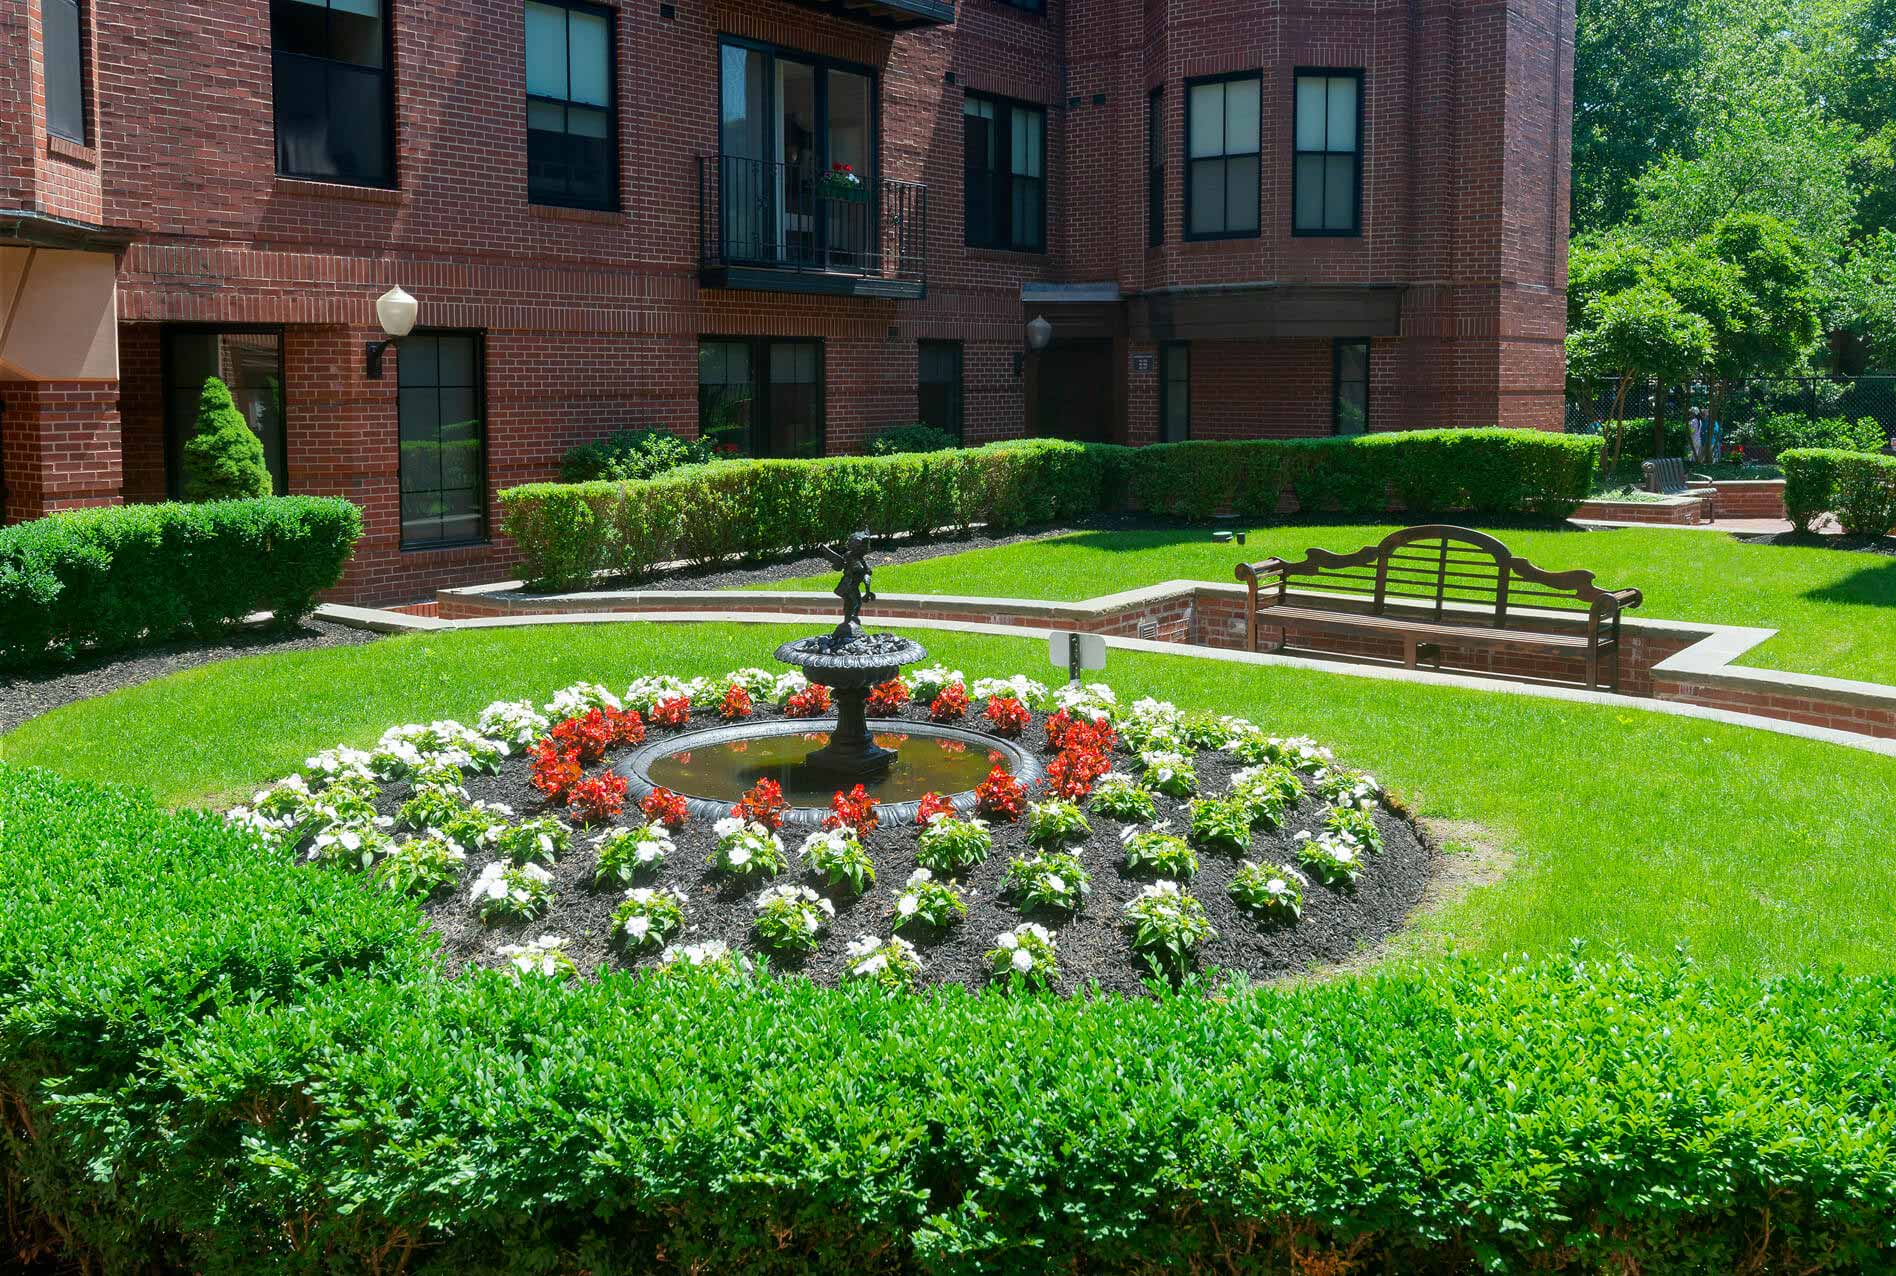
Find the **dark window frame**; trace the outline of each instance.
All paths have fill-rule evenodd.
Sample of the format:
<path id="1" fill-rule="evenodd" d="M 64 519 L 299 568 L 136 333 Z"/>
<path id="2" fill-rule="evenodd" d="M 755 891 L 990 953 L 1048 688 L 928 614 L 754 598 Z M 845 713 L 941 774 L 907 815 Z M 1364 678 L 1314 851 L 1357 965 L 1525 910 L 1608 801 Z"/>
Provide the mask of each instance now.
<path id="1" fill-rule="evenodd" d="M 1183 199 L 1182 242 L 1196 242 L 1259 238 L 1262 233 L 1262 173 L 1263 74 L 1261 70 L 1248 70 L 1185 79 L 1182 84 L 1182 127 L 1180 136 L 1181 182 Z M 1248 81 L 1257 82 L 1259 109 L 1259 138 L 1256 152 L 1236 152 L 1237 157 L 1251 156 L 1256 160 L 1258 169 L 1254 196 L 1257 225 L 1249 230 L 1192 232 L 1193 193 L 1191 143 L 1192 89 L 1207 85 Z M 1227 152 L 1218 157 L 1206 157 L 1201 162 L 1212 162 L 1214 158 L 1228 167 L 1234 153 Z"/>
<path id="2" fill-rule="evenodd" d="M 1369 338 L 1346 338 L 1333 338 L 1333 381 L 1331 435 L 1350 437 L 1371 432 L 1371 365 L 1372 343 Z M 1360 382 L 1362 405 L 1362 429 L 1355 431 L 1343 431 L 1344 396 L 1343 359 L 1346 348 L 1361 348 L 1363 356 L 1363 375 Z"/>
<path id="3" fill-rule="evenodd" d="M 287 179 L 375 189 L 398 189 L 400 169 L 397 147 L 395 73 L 394 0 L 380 0 L 382 31 L 382 67 L 366 68 L 328 58 L 276 50 L 273 31 L 271 41 L 273 150 L 276 175 Z M 361 180 L 338 175 L 301 173 L 285 169 L 275 100 L 277 86 L 276 61 L 280 58 L 292 58 L 299 61 L 353 67 L 358 70 L 373 70 L 379 72 L 383 85 L 383 142 L 387 173 L 383 180 Z"/>
<path id="4" fill-rule="evenodd" d="M 990 195 L 990 223 L 997 233 L 986 241 L 970 239 L 969 194 L 965 186 L 967 169 L 965 109 L 963 113 L 963 141 L 964 153 L 963 246 L 987 251 L 1042 255 L 1046 254 L 1049 192 L 1048 106 L 980 91 L 967 91 L 964 99 L 987 103 L 996 108 L 991 127 L 996 139 L 995 166 L 988 170 L 994 183 Z M 1026 110 L 1039 119 L 1041 174 L 1035 179 L 1012 173 L 1013 112 Z M 1012 221 L 1013 185 L 1018 179 L 1039 183 L 1038 213 L 1031 240 L 1022 239 Z M 1000 226 L 1004 210 L 1006 223 L 1004 235 Z"/>
<path id="5" fill-rule="evenodd" d="M 1159 247 L 1165 242 L 1165 162 L 1164 85 L 1153 87 L 1147 94 L 1147 247 Z"/>
<path id="6" fill-rule="evenodd" d="M 396 443 L 397 451 L 397 519 L 400 541 L 399 550 L 404 553 L 456 549 L 490 544 L 492 539 L 489 512 L 491 489 L 489 468 L 490 434 L 488 411 L 488 390 L 487 331 L 479 329 L 449 328 L 418 328 L 410 335 L 421 337 L 465 337 L 473 340 L 474 386 L 479 432 L 476 487 L 479 530 L 473 537 L 450 540 L 410 541 L 400 504 L 405 496 L 400 465 L 401 430 L 400 415 L 400 346 L 397 347 Z"/>
<path id="7" fill-rule="evenodd" d="M 1000 5 L 1028 14 L 1045 17 L 1046 5 L 1045 0 L 996 0 Z"/>
<path id="8" fill-rule="evenodd" d="M 174 420 L 171 401 L 175 378 L 174 339 L 180 335 L 272 335 L 278 339 L 278 383 L 283 399 L 283 407 L 278 424 L 280 449 L 284 458 L 282 475 L 272 474 L 273 493 L 277 495 L 287 494 L 289 489 L 289 452 L 287 444 L 287 422 L 290 397 L 286 372 L 285 329 L 284 325 L 199 322 L 165 322 L 160 327 L 161 416 L 164 481 L 167 500 L 182 500 L 183 470 L 184 423 Z"/>
<path id="9" fill-rule="evenodd" d="M 1159 418 L 1158 427 L 1158 442 L 1163 443 L 1188 441 L 1191 437 L 1191 347 L 1186 340 L 1161 343 L 1159 350 L 1158 381 Z M 1182 362 L 1184 372 L 1182 379 L 1186 402 L 1183 423 L 1175 423 L 1171 420 L 1170 397 L 1173 370 Z"/>
<path id="10" fill-rule="evenodd" d="M 86 17 L 83 0 L 42 0 L 42 62 L 45 85 L 45 120 L 47 133 L 80 146 L 88 145 L 89 130 L 87 80 Z M 78 118 L 76 133 L 54 123 L 54 73 L 53 60 L 47 38 L 52 24 L 47 15 L 50 5 L 70 9 L 73 19 L 73 64 L 69 71 L 63 67 L 60 73 L 62 77 L 69 74 L 76 82 Z"/>
<path id="11" fill-rule="evenodd" d="M 1291 76 L 1290 133 L 1291 147 L 1290 216 L 1292 236 L 1312 238 L 1360 238 L 1363 233 L 1363 169 L 1365 106 L 1365 70 L 1360 68 L 1296 67 Z M 1321 151 L 1303 151 L 1298 148 L 1298 84 L 1305 78 L 1350 79 L 1355 80 L 1355 98 L 1356 114 L 1351 225 L 1347 228 L 1299 228 L 1297 224 L 1298 158 L 1304 155 L 1321 155 L 1327 157 L 1344 153 L 1325 149 Z"/>
<path id="12" fill-rule="evenodd" d="M 603 18 L 607 27 L 607 149 L 606 196 L 601 203 L 588 203 L 572 199 L 560 200 L 537 196 L 533 190 L 531 166 L 528 171 L 528 202 L 536 206 L 573 208 L 595 211 L 619 211 L 622 207 L 620 148 L 620 113 L 618 103 L 620 80 L 617 69 L 618 36 L 618 10 L 583 0 L 533 0 L 534 3 Z M 526 91 L 524 95 L 528 125 L 528 155 L 531 151 L 530 107 L 536 102 L 560 107 L 569 115 L 575 104 L 586 111 L 600 109 L 584 103 L 576 104 L 570 99 L 558 99 Z M 569 20 L 566 49 L 568 90 L 570 95 L 572 52 Z M 525 2 L 520 6 L 523 17 L 522 57 L 524 71 L 525 49 L 524 24 Z M 571 136 L 569 117 L 567 136 Z"/>
<path id="13" fill-rule="evenodd" d="M 926 339 L 917 341 L 917 386 L 918 420 L 925 424 L 934 425 L 950 434 L 959 442 L 965 438 L 965 349 L 963 341 Z M 952 406 L 952 426 L 930 420 L 922 413 L 923 390 L 930 385 L 950 387 L 946 393 Z M 928 381 L 925 376 L 927 361 L 924 356 L 930 351 L 946 354 L 952 351 L 953 373 L 952 380 Z"/>
<path id="14" fill-rule="evenodd" d="M 771 349 L 777 345 L 812 346 L 816 352 L 814 390 L 816 447 L 811 457 L 827 456 L 827 344 L 823 338 L 738 336 L 723 334 L 699 334 L 698 351 L 708 344 L 744 345 L 749 348 L 752 405 L 748 456 L 756 459 L 798 459 L 794 454 L 788 458 L 780 458 L 758 449 L 760 439 L 767 445 L 772 427 L 768 370 Z M 700 437 L 704 436 L 704 402 L 699 381 L 698 424 Z"/>

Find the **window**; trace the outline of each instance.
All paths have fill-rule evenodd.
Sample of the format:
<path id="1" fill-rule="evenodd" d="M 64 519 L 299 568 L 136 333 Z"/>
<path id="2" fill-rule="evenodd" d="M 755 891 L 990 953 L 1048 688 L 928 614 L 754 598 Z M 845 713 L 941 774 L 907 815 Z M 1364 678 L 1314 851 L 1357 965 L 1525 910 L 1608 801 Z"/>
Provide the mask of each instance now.
<path id="1" fill-rule="evenodd" d="M 1369 361 L 1370 343 L 1366 338 L 1337 339 L 1334 345 L 1333 433 L 1340 435 L 1361 434 L 1369 428 Z"/>
<path id="2" fill-rule="evenodd" d="M 1002 4 L 1028 12 L 1038 14 L 1043 13 L 1045 7 L 1044 0 L 1001 0 Z"/>
<path id="3" fill-rule="evenodd" d="M 45 75 L 46 127 L 49 132 L 80 144 L 86 141 L 84 102 L 83 52 L 79 0 L 43 0 L 43 44 Z"/>
<path id="4" fill-rule="evenodd" d="M 399 472 L 403 549 L 472 543 L 485 537 L 484 379 L 482 337 L 473 333 L 415 333 L 398 345 Z"/>
<path id="5" fill-rule="evenodd" d="M 1255 236 L 1259 228 L 1260 79 L 1256 74 L 1187 84 L 1186 123 L 1186 239 L 1198 239 Z"/>
<path id="6" fill-rule="evenodd" d="M 1295 101 L 1295 148 L 1293 181 L 1294 233 L 1302 235 L 1360 235 L 1360 71 L 1298 74 Z"/>
<path id="7" fill-rule="evenodd" d="M 613 20 L 611 12 L 571 0 L 529 0 L 525 7 L 528 194 L 531 203 L 606 210 L 617 206 L 617 133 L 613 78 Z"/>
<path id="8" fill-rule="evenodd" d="M 822 349 L 818 342 L 756 339 L 702 339 L 699 358 L 699 434 L 727 453 L 763 457 L 812 457 L 824 454 L 822 403 Z"/>
<path id="9" fill-rule="evenodd" d="M 875 144 L 876 79 L 867 70 L 832 64 L 762 46 L 726 40 L 720 48 L 720 204 L 726 259 L 775 266 L 860 273 L 880 270 L 881 248 Z"/>
<path id="10" fill-rule="evenodd" d="M 1188 343 L 1178 342 L 1162 345 L 1160 349 L 1160 419 L 1159 438 L 1162 443 L 1180 442 L 1190 438 L 1190 348 Z"/>
<path id="11" fill-rule="evenodd" d="M 918 347 L 918 414 L 920 422 L 940 429 L 959 440 L 963 437 L 963 351 L 960 343 L 951 341 L 922 341 Z"/>
<path id="12" fill-rule="evenodd" d="M 1148 173 L 1147 178 L 1148 218 L 1148 246 L 1158 246 L 1164 242 L 1164 164 L 1163 88 L 1155 88 L 1148 94 L 1147 130 Z"/>
<path id="13" fill-rule="evenodd" d="M 360 185 L 392 185 L 392 122 L 389 72 L 390 38 L 382 0 L 271 0 L 277 170 L 287 176 Z"/>
<path id="14" fill-rule="evenodd" d="M 964 101 L 964 242 L 971 246 L 1030 252 L 1045 250 L 1044 163 L 1045 112 L 1037 107 L 969 94 Z"/>
<path id="15" fill-rule="evenodd" d="M 200 395 L 206 379 L 217 376 L 230 390 L 236 405 L 263 444 L 266 462 L 276 494 L 287 493 L 287 475 L 281 331 L 273 328 L 213 329 L 182 326 L 165 328 L 161 348 L 165 397 L 164 446 L 167 494 L 174 500 L 183 496 L 183 447 L 195 434 Z"/>

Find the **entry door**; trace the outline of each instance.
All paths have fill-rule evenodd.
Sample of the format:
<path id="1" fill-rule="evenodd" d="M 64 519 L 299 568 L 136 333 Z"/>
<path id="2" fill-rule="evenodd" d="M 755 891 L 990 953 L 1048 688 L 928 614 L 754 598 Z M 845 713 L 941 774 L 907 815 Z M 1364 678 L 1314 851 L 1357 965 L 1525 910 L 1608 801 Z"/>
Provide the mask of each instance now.
<path id="1" fill-rule="evenodd" d="M 1113 376 L 1112 341 L 1100 340 L 1057 342 L 1038 355 L 1034 432 L 1037 436 L 1061 438 L 1082 442 L 1106 442 L 1113 417 Z"/>

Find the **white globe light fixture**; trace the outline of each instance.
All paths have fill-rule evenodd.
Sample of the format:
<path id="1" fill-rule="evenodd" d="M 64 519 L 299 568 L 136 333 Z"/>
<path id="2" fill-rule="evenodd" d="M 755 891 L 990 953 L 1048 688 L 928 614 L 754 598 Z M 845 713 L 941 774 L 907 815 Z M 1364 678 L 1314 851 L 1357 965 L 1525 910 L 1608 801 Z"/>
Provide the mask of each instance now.
<path id="1" fill-rule="evenodd" d="M 1027 342 L 1030 349 L 1036 352 L 1044 351 L 1051 342 L 1053 335 L 1053 325 L 1042 316 L 1037 316 L 1026 325 Z"/>
<path id="2" fill-rule="evenodd" d="M 383 356 L 388 346 L 410 334 L 416 325 L 420 302 L 398 285 L 379 297 L 375 304 L 377 319 L 386 336 L 384 340 L 366 343 L 367 365 L 366 374 L 369 379 L 381 379 Z"/>

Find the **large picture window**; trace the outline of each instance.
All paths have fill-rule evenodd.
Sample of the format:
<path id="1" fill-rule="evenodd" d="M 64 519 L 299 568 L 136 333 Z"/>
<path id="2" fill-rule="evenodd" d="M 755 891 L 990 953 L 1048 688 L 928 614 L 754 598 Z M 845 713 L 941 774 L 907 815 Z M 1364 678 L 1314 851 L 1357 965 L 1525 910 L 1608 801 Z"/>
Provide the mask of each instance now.
<path id="1" fill-rule="evenodd" d="M 819 342 L 721 338 L 701 340 L 699 355 L 699 434 L 727 454 L 763 457 L 815 457 L 824 454 L 822 350 Z"/>
<path id="2" fill-rule="evenodd" d="M 478 542 L 485 537 L 485 444 L 483 347 L 479 333 L 422 333 L 403 339 L 398 350 L 399 390 L 400 492 L 403 548 L 422 548 Z"/>
<path id="3" fill-rule="evenodd" d="M 86 143 L 84 99 L 84 65 L 80 0 L 43 0 L 43 40 L 45 75 L 46 123 L 48 132 L 80 144 Z"/>
<path id="4" fill-rule="evenodd" d="M 1148 94 L 1146 129 L 1147 157 L 1147 225 L 1149 246 L 1160 246 L 1164 240 L 1164 198 L 1165 194 L 1164 161 L 1163 88 L 1155 88 Z"/>
<path id="5" fill-rule="evenodd" d="M 271 0 L 277 172 L 287 176 L 359 185 L 392 186 L 392 100 L 389 69 L 390 41 L 384 0 Z"/>
<path id="6" fill-rule="evenodd" d="M 280 495 L 288 491 L 282 347 L 281 331 L 274 328 L 206 328 L 181 326 L 164 328 L 161 350 L 165 396 L 164 446 L 167 495 L 174 500 L 183 496 L 183 447 L 195 434 L 200 396 L 206 379 L 216 377 L 227 385 L 237 407 L 261 441 L 274 491 Z"/>
<path id="7" fill-rule="evenodd" d="M 1369 366 L 1370 342 L 1366 339 L 1337 339 L 1334 351 L 1333 432 L 1339 435 L 1361 434 L 1367 431 L 1369 422 Z"/>
<path id="8" fill-rule="evenodd" d="M 1045 112 L 1040 108 L 969 93 L 964 101 L 964 242 L 970 246 L 1033 252 L 1045 250 L 1045 199 L 1044 186 Z"/>
<path id="9" fill-rule="evenodd" d="M 1191 393 L 1190 348 L 1188 343 L 1176 342 L 1162 345 L 1160 349 L 1160 443 L 1182 442 L 1190 438 Z"/>
<path id="10" fill-rule="evenodd" d="M 1360 142 L 1361 72 L 1354 71 L 1299 73 L 1296 79 L 1293 188 L 1294 234 L 1347 236 L 1360 234 Z"/>
<path id="11" fill-rule="evenodd" d="M 529 200 L 537 204 L 602 209 L 617 207 L 617 135 L 613 69 L 613 17 L 610 11 L 571 0 L 528 0 L 525 12 Z"/>
<path id="12" fill-rule="evenodd" d="M 958 440 L 963 438 L 963 349 L 961 343 L 952 341 L 922 341 L 918 347 L 918 414 L 920 422 L 942 430 Z"/>
<path id="13" fill-rule="evenodd" d="M 1188 83 L 1186 107 L 1186 238 L 1209 239 L 1258 235 L 1259 223 L 1260 78 L 1255 74 Z"/>

